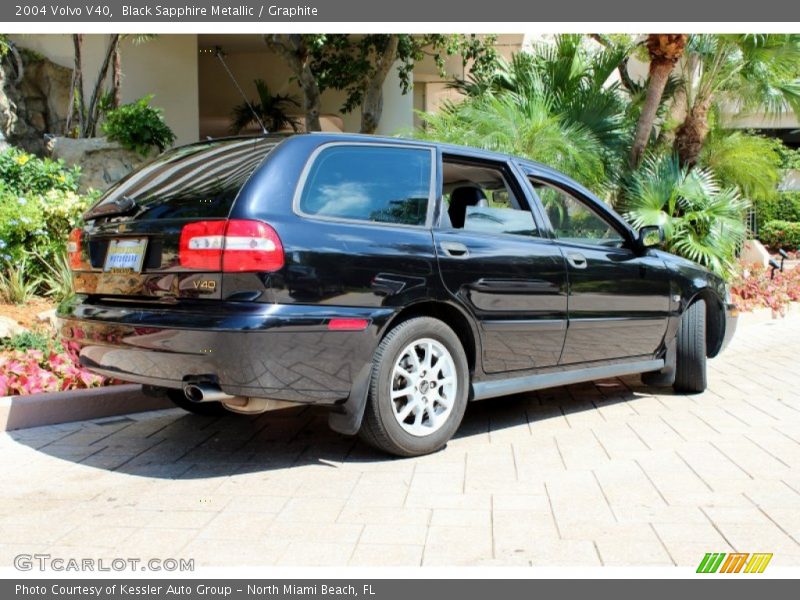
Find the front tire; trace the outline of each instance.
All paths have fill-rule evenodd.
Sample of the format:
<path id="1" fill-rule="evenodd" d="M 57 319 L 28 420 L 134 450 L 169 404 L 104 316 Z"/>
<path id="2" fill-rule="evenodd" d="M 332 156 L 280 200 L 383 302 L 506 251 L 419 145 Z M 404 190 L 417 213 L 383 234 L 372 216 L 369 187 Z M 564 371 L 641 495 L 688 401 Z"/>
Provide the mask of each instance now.
<path id="1" fill-rule="evenodd" d="M 706 308 L 705 301 L 699 300 L 689 306 L 681 317 L 677 336 L 675 381 L 672 388 L 677 392 L 688 393 L 699 393 L 704 391 L 707 386 L 706 343 Z"/>
<path id="2" fill-rule="evenodd" d="M 428 317 L 416 317 L 403 322 L 390 331 L 379 345 L 374 357 L 368 401 L 359 435 L 368 444 L 387 453 L 405 457 L 424 455 L 442 448 L 459 427 L 467 404 L 469 381 L 469 371 L 465 352 L 457 335 L 444 322 Z"/>

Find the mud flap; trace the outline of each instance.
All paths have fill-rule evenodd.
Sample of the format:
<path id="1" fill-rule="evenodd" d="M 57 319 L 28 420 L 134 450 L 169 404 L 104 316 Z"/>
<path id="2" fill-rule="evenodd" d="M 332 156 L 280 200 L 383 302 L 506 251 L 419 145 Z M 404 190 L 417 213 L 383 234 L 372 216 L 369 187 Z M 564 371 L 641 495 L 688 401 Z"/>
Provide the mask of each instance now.
<path id="1" fill-rule="evenodd" d="M 333 431 L 345 435 L 356 435 L 360 428 L 365 410 L 369 389 L 373 363 L 368 363 L 358 373 L 353 383 L 350 394 L 345 402 L 333 408 L 329 414 L 328 424 Z"/>

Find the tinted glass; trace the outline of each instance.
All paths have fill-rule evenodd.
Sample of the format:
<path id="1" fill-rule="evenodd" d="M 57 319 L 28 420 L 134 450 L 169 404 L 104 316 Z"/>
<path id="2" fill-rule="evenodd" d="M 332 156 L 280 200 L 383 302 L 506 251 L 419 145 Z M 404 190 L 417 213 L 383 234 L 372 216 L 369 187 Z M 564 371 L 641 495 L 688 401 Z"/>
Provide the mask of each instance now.
<path id="1" fill-rule="evenodd" d="M 120 204 L 129 205 L 132 200 L 136 204 L 127 214 L 134 219 L 189 218 L 227 218 L 236 195 L 258 165 L 280 140 L 263 138 L 219 140 L 177 148 L 164 154 L 126 177 L 108 191 L 92 210 L 99 212 L 110 205 Z"/>
<path id="2" fill-rule="evenodd" d="M 558 238 L 563 240 L 579 243 L 616 247 L 622 245 L 623 238 L 617 229 L 587 205 L 560 189 L 534 180 L 532 184 L 543 205 Z"/>
<path id="3" fill-rule="evenodd" d="M 315 161 L 309 173 L 300 200 L 300 208 L 303 213 L 321 216 L 412 225 L 421 225 L 425 223 L 431 182 L 431 154 L 429 150 L 373 146 L 335 146 L 322 151 Z"/>

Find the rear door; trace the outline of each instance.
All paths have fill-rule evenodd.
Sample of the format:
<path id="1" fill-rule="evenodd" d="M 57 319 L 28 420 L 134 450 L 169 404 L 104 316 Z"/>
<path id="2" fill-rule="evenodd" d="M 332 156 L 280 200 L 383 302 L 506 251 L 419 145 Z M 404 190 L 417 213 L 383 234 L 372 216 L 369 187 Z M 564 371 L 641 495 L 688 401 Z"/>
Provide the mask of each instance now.
<path id="1" fill-rule="evenodd" d="M 219 299 L 221 295 L 221 267 L 211 266 L 213 261 L 181 261 L 181 234 L 186 224 L 197 223 L 202 230 L 192 243 L 195 257 L 213 251 L 214 228 L 226 221 L 237 194 L 253 172 L 280 140 L 267 138 L 232 138 L 185 146 L 166 153 L 114 185 L 86 215 L 87 225 L 80 236 L 71 240 L 71 258 L 77 292 L 117 300 L 174 301 L 178 299 Z M 207 244 L 207 251 L 200 247 L 200 243 Z"/>
<path id="2" fill-rule="evenodd" d="M 512 166 L 504 162 L 478 161 L 465 156 L 445 155 L 441 162 L 442 184 L 441 217 L 433 235 L 442 278 L 447 289 L 471 311 L 480 324 L 483 350 L 482 363 L 485 372 L 494 373 L 538 368 L 557 364 L 562 350 L 566 328 L 567 291 L 564 260 L 556 244 L 542 236 L 524 190 L 518 183 Z"/>

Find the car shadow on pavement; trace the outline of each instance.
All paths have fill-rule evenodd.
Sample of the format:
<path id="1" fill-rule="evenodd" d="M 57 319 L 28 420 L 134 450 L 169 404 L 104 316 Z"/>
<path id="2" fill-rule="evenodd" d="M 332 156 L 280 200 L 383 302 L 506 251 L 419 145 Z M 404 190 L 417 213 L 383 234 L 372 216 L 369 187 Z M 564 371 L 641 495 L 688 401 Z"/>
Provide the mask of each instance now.
<path id="1" fill-rule="evenodd" d="M 144 477 L 167 479 L 191 479 L 221 477 L 244 473 L 265 472 L 308 465 L 337 467 L 343 463 L 371 463 L 404 460 L 374 450 L 355 437 L 342 436 L 328 429 L 326 409 L 307 406 L 273 411 L 257 416 L 228 415 L 220 417 L 202 417 L 174 409 L 8 432 L 9 436 L 18 443 L 55 458 L 89 467 Z M 569 428 L 571 419 L 604 419 L 604 410 L 633 410 L 628 402 L 642 395 L 638 377 L 593 382 L 488 400 L 469 404 L 462 425 L 443 452 L 455 452 L 466 444 L 471 449 L 481 444 L 522 442 L 539 434 L 540 428 L 552 433 L 552 425 Z"/>

